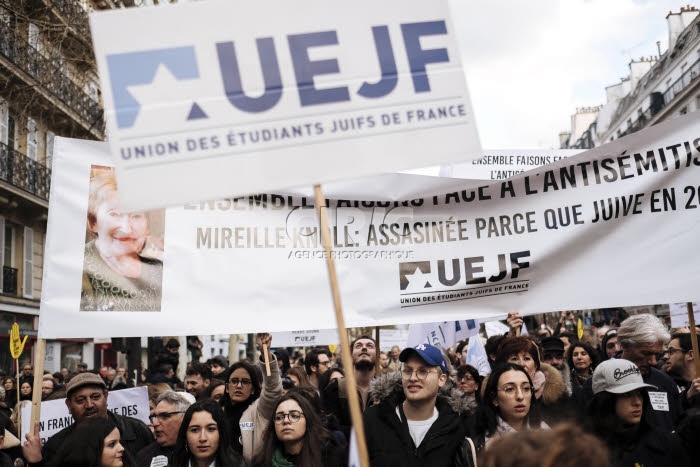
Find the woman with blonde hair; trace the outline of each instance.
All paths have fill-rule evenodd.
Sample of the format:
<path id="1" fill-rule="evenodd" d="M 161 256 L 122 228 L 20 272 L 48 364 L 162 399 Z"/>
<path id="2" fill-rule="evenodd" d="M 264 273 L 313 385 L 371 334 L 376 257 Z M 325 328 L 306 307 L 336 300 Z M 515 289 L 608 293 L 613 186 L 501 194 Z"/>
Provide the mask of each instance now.
<path id="1" fill-rule="evenodd" d="M 121 208 L 113 169 L 105 167 L 93 167 L 90 182 L 87 218 L 88 241 L 85 247 L 80 311 L 160 311 L 162 280 L 162 248 L 153 246 L 156 242 L 149 235 L 149 220 L 146 212 L 124 213 Z"/>

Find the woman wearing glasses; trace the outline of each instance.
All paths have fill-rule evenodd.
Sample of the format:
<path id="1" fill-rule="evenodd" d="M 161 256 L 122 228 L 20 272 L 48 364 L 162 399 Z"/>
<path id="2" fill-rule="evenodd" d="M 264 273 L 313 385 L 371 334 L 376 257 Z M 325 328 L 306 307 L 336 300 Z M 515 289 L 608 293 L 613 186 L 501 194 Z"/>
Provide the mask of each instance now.
<path id="1" fill-rule="evenodd" d="M 481 430 L 483 438 L 476 444 L 480 447 L 486 445 L 492 440 L 501 436 L 505 433 L 522 431 L 532 428 L 549 428 L 541 419 L 537 404 L 533 404 L 534 398 L 534 393 L 532 381 L 528 373 L 522 366 L 512 363 L 505 363 L 497 366 L 489 377 L 483 395 L 483 407 Z"/>
<path id="2" fill-rule="evenodd" d="M 471 365 L 462 365 L 457 370 L 456 380 L 457 386 L 464 394 L 466 397 L 470 397 L 479 400 L 481 382 L 481 378 L 476 368 Z"/>
<path id="3" fill-rule="evenodd" d="M 191 405 L 185 413 L 179 430 L 172 463 L 173 467 L 239 467 L 243 465 L 241 457 L 235 453 L 229 430 L 225 429 L 226 421 L 221 407 L 211 399 L 204 399 Z"/>
<path id="4" fill-rule="evenodd" d="M 221 400 L 221 404 L 232 432 L 234 450 L 243 456 L 246 463 L 250 464 L 253 458 L 260 448 L 265 431 L 273 415 L 276 401 L 282 394 L 282 385 L 278 365 L 273 353 L 270 353 L 270 364 L 271 376 L 265 376 L 266 369 L 263 361 L 258 361 L 258 368 L 245 361 L 235 362 L 226 373 L 226 384 L 225 393 Z M 271 340 L 270 334 L 256 334 L 258 346 L 262 353 L 264 347 L 270 348 Z"/>
<path id="5" fill-rule="evenodd" d="M 347 465 L 347 458 L 344 450 L 323 427 L 319 414 L 314 410 L 311 404 L 300 392 L 290 392 L 279 400 L 275 407 L 272 422 L 266 430 L 263 442 L 263 447 L 255 458 L 253 467 L 341 467 Z"/>

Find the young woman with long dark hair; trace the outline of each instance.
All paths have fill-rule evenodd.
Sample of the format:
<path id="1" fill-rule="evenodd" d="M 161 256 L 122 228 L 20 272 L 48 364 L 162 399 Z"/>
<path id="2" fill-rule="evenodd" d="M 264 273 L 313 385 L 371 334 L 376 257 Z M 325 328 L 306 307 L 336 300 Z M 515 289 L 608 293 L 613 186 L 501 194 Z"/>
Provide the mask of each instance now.
<path id="1" fill-rule="evenodd" d="M 216 401 L 207 398 L 192 404 L 185 413 L 179 430 L 172 462 L 173 467 L 209 467 L 214 465 L 220 467 L 237 467 L 243 465 L 241 457 L 234 451 L 230 432 L 228 429 L 223 411 Z"/>
<path id="2" fill-rule="evenodd" d="M 57 467 L 61 466 L 82 467 L 132 467 L 136 465 L 121 444 L 121 434 L 115 422 L 111 418 L 93 417 L 80 421 L 70 435 L 66 437 L 56 455 L 49 461 L 48 465 Z"/>
<path id="3" fill-rule="evenodd" d="M 273 353 L 269 355 L 271 376 L 265 376 L 265 367 L 264 362 L 258 360 L 258 368 L 245 361 L 235 362 L 225 374 L 226 389 L 220 402 L 232 433 L 233 446 L 235 451 L 243 456 L 246 463 L 250 464 L 261 445 L 264 433 L 272 416 L 275 403 L 282 394 L 282 384 L 278 365 Z M 271 343 L 271 334 L 256 334 L 256 340 L 261 351 L 263 347 L 269 347 Z"/>
<path id="4" fill-rule="evenodd" d="M 347 457 L 344 450 L 322 425 L 321 418 L 304 395 L 298 392 L 290 391 L 280 399 L 276 405 L 272 420 L 265 433 L 262 448 L 253 461 L 253 466 L 258 467 L 341 467 L 347 465 Z"/>

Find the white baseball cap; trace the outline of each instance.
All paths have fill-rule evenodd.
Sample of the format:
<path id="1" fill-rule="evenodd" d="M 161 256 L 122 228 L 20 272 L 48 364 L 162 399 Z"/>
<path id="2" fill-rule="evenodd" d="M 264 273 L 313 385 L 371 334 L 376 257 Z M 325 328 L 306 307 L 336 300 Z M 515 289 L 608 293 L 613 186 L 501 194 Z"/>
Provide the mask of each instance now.
<path id="1" fill-rule="evenodd" d="M 611 359 L 605 361 L 598 365 L 593 374 L 592 379 L 592 385 L 593 393 L 597 394 L 604 391 L 615 394 L 623 394 L 641 388 L 650 388 L 657 389 L 655 386 L 644 383 L 641 373 L 638 367 L 630 361 L 623 359 Z"/>

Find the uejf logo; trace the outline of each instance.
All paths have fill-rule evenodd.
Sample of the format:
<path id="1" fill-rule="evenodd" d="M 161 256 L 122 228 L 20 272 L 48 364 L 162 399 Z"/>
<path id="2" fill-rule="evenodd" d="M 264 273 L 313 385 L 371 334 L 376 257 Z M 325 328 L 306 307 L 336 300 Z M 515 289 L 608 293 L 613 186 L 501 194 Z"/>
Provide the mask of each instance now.
<path id="1" fill-rule="evenodd" d="M 457 258 L 449 260 L 436 260 L 433 268 L 433 261 L 424 261 L 399 263 L 400 290 L 407 290 L 424 291 L 440 286 L 450 287 L 464 285 L 476 285 L 499 282 L 505 280 L 510 272 L 510 279 L 517 279 L 521 269 L 529 268 L 530 263 L 524 260 L 530 257 L 530 250 L 497 255 L 498 273 L 488 276 L 485 272 L 485 258 L 481 256 L 464 258 Z M 449 261 L 449 272 L 447 265 Z"/>
<path id="2" fill-rule="evenodd" d="M 189 80 L 199 78 L 199 74 L 193 45 L 184 47 L 159 49 L 146 51 L 108 55 L 106 59 L 109 72 L 118 128 L 129 128 L 133 126 L 140 110 L 140 103 L 128 92 L 128 87 L 138 85 L 147 85 L 153 82 L 158 68 L 161 64 L 168 69 L 177 80 Z M 205 116 L 197 104 L 197 103 L 193 103 L 188 120 Z"/>
<path id="3" fill-rule="evenodd" d="M 153 82 L 159 65 L 167 68 L 177 81 L 200 79 L 194 45 L 174 48 L 167 48 L 107 55 L 106 59 L 117 118 L 117 126 L 121 129 L 130 128 L 134 125 L 142 105 L 128 91 L 129 86 L 147 85 Z M 223 89 L 230 104 L 239 111 L 249 113 L 261 113 L 274 108 L 282 97 L 285 86 L 278 56 L 279 45 L 272 36 L 255 39 L 264 87 L 262 95 L 256 88 L 252 98 L 243 89 L 240 68 L 234 41 L 216 43 L 215 47 Z M 337 59 L 314 60 L 310 58 L 310 48 L 339 45 L 338 34 L 333 30 L 288 35 L 286 44 L 290 54 L 299 102 L 302 107 L 351 101 L 351 89 L 347 86 L 316 88 L 314 81 L 315 76 L 340 73 L 340 66 Z M 404 52 L 410 69 L 414 92 L 422 93 L 431 91 L 426 65 L 431 63 L 450 62 L 447 48 L 422 49 L 421 38 L 425 36 L 447 35 L 445 20 L 425 22 L 400 24 Z M 378 79 L 363 82 L 354 92 L 358 96 L 368 99 L 382 98 L 393 92 L 399 80 L 397 61 L 398 54 L 394 50 L 397 41 L 392 41 L 388 25 L 379 25 L 371 28 L 380 75 Z M 197 102 L 193 102 L 187 120 L 207 119 L 207 112 Z M 348 81 L 355 78 L 348 75 Z"/>

